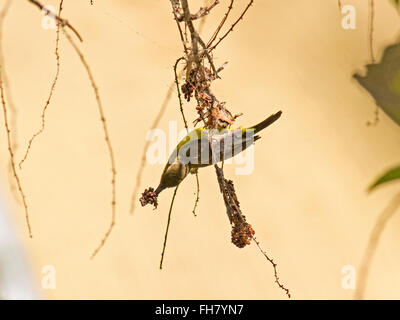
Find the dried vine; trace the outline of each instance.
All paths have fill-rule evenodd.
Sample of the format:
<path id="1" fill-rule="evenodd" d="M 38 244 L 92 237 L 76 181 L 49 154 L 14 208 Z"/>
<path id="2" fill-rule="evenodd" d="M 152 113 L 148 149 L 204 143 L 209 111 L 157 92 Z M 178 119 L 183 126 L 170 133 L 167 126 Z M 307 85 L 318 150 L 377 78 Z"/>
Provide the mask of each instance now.
<path id="1" fill-rule="evenodd" d="M 179 185 L 175 188 L 174 193 L 171 202 L 169 212 L 168 214 L 167 225 L 165 233 L 163 247 L 161 255 L 160 263 L 159 268 L 161 270 L 163 265 L 164 257 L 168 236 L 171 219 L 172 210 L 173 206 L 176 196 Z"/>
<path id="2" fill-rule="evenodd" d="M 42 4 L 38 1 L 34 0 L 26 0 L 31 3 L 37 7 L 42 11 L 46 13 L 45 14 L 50 16 L 57 20 L 57 21 L 63 28 L 66 27 L 70 29 L 82 43 L 83 40 L 81 36 L 78 32 L 68 21 L 68 20 L 62 18 L 58 15 L 56 15 L 47 8 L 46 7 L 46 6 Z"/>
<path id="3" fill-rule="evenodd" d="M 105 244 L 111 233 L 115 225 L 116 198 L 116 167 L 114 153 L 106 120 L 104 111 L 100 97 L 99 90 L 95 81 L 91 70 L 83 54 L 73 40 L 66 30 L 63 29 L 64 34 L 78 55 L 80 60 L 84 67 L 86 71 L 93 89 L 102 126 L 103 127 L 104 137 L 108 151 L 111 167 L 112 178 L 111 181 L 112 192 L 111 211 L 111 221 L 107 230 L 98 246 L 94 251 L 91 257 L 92 260 Z"/>
<path id="4" fill-rule="evenodd" d="M 6 70 L 5 65 L 5 61 L 3 51 L 3 46 L 0 46 L 0 63 L 3 67 L 2 77 L 6 100 L 7 100 L 10 113 L 10 122 L 9 120 L 10 127 L 13 133 L 12 138 L 12 148 L 15 153 L 18 149 L 17 136 L 18 132 L 17 123 L 17 119 L 18 111 L 15 104 L 11 93 L 10 84 Z M 19 192 L 15 180 L 12 167 L 11 160 L 9 160 L 8 169 L 9 178 L 8 179 L 11 192 L 17 201 L 20 201 Z M 7 0 L 2 9 L 0 13 L 0 43 L 2 43 L 3 25 L 7 14 L 11 6 L 12 0 Z"/>
<path id="5" fill-rule="evenodd" d="M 0 94 L 4 120 L 4 127 L 6 132 L 8 148 L 10 161 L 12 169 L 13 175 L 17 184 L 17 186 L 25 211 L 25 217 L 28 230 L 29 237 L 31 238 L 33 237 L 32 232 L 30 221 L 28 206 L 25 194 L 23 190 L 21 180 L 16 170 L 16 167 L 12 141 L 11 132 L 8 119 L 8 114 L 3 82 L 2 65 L 0 65 Z"/>
<path id="6" fill-rule="evenodd" d="M 27 158 L 31 148 L 33 142 L 40 134 L 44 132 L 45 128 L 45 118 L 47 109 L 50 104 L 57 82 L 59 76 L 60 68 L 59 42 L 60 38 L 60 23 L 61 22 L 57 21 L 56 38 L 55 50 L 56 64 L 56 72 L 53 80 L 51 86 L 49 94 L 41 113 L 41 126 L 39 130 L 35 132 L 29 141 L 24 156 L 19 163 L 19 167 L 21 170 L 23 164 Z M 61 0 L 59 4 L 59 8 L 58 15 L 61 19 L 61 13 L 63 6 L 63 0 Z"/>

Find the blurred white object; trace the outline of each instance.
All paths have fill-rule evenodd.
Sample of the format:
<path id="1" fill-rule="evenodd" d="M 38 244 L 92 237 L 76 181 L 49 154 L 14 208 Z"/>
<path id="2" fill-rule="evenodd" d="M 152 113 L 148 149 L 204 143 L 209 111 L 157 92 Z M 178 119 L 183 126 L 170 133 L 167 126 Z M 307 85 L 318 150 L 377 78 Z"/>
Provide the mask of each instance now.
<path id="1" fill-rule="evenodd" d="M 15 233 L 14 227 L 5 211 L 4 206 L 0 198 L 0 299 L 36 299 L 37 295 L 34 289 L 31 271 L 24 253 Z"/>

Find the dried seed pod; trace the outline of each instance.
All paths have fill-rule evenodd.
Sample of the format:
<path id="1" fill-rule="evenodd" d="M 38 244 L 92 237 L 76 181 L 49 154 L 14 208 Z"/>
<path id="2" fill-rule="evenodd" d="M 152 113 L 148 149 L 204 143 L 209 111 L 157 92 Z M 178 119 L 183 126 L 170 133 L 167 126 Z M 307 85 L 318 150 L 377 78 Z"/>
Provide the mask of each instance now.
<path id="1" fill-rule="evenodd" d="M 154 205 L 154 209 L 156 209 L 158 205 L 157 193 L 153 190 L 155 189 L 151 187 L 148 189 L 144 189 L 146 190 L 142 193 L 142 197 L 139 200 L 142 206 L 144 206 L 148 204 L 150 204 Z"/>
<path id="2" fill-rule="evenodd" d="M 238 223 L 233 225 L 231 235 L 231 240 L 233 244 L 240 248 L 242 248 L 250 244 L 253 237 L 255 233 L 251 225 L 246 222 L 242 222 L 244 223 Z"/>

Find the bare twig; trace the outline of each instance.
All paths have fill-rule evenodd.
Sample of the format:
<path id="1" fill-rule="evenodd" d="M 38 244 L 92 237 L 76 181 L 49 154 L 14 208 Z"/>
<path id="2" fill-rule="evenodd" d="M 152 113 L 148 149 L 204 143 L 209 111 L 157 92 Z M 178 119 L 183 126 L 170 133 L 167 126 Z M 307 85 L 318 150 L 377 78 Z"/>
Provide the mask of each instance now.
<path id="1" fill-rule="evenodd" d="M 19 167 L 21 170 L 22 165 L 27 158 L 33 142 L 37 136 L 44 132 L 45 126 L 45 118 L 47 109 L 50 103 L 55 89 L 59 74 L 60 70 L 60 58 L 59 51 L 60 29 L 60 23 L 61 22 L 57 21 L 56 42 L 55 48 L 56 64 L 56 73 L 53 80 L 50 90 L 50 92 L 41 114 L 41 128 L 35 133 L 33 135 L 29 141 L 28 145 L 26 149 L 25 154 L 21 161 L 19 163 Z M 63 0 L 61 0 L 59 5 L 59 9 L 58 16 L 61 17 L 61 13 L 63 4 Z"/>
<path id="2" fill-rule="evenodd" d="M 368 29 L 369 51 L 371 64 L 375 64 L 374 43 L 374 13 L 375 9 L 374 4 L 374 0 L 369 0 L 369 10 Z M 374 120 L 371 121 L 367 121 L 367 126 L 375 126 L 379 123 L 380 119 L 379 114 L 379 107 L 380 106 L 376 105 L 374 113 Z"/>
<path id="3" fill-rule="evenodd" d="M 242 13 L 236 21 L 231 26 L 227 32 L 220 38 L 219 39 L 217 43 L 208 49 L 209 51 L 210 52 L 216 48 L 219 44 L 222 41 L 227 37 L 229 33 L 233 31 L 234 27 L 238 24 L 240 20 L 242 20 L 244 16 L 252 4 L 253 4 L 254 0 L 250 0 L 250 1 Z"/>
<path id="4" fill-rule="evenodd" d="M 386 226 L 389 221 L 394 215 L 400 206 L 400 193 L 394 197 L 386 208 L 378 217 L 372 230 L 370 234 L 368 243 L 364 253 L 359 271 L 357 285 L 354 297 L 355 299 L 360 300 L 364 298 L 365 291 L 367 284 L 368 277 L 373 258 L 375 254 L 382 234 Z"/>
<path id="5" fill-rule="evenodd" d="M 195 125 L 201 120 L 205 121 L 206 126 L 213 128 L 225 127 L 233 123 L 234 119 L 228 110 L 224 107 L 224 103 L 220 103 L 211 91 L 210 86 L 211 82 L 219 77 L 211 56 L 208 51 L 206 46 L 196 30 L 190 18 L 190 13 L 187 0 L 181 0 L 183 13 L 185 18 L 184 22 L 187 25 L 190 32 L 191 42 L 191 51 L 189 55 L 187 55 L 186 78 L 186 82 L 182 89 L 184 90 L 185 98 L 189 101 L 194 91 L 198 105 L 197 109 L 200 117 L 194 121 Z M 209 71 L 204 65 L 203 57 L 206 56 L 213 73 L 211 75 Z M 200 53 L 199 49 L 199 43 L 204 50 Z"/>
<path id="6" fill-rule="evenodd" d="M 217 5 L 219 4 L 219 0 L 215 0 L 210 6 L 206 7 L 201 7 L 196 14 L 190 14 L 190 18 L 191 20 L 195 20 L 201 18 L 202 18 L 209 14 L 212 9 Z M 180 14 L 182 15 L 177 16 L 176 18 L 178 22 L 181 22 L 185 20 L 184 15 Z"/>
<path id="7" fill-rule="evenodd" d="M 194 26 L 190 17 L 190 13 L 188 4 L 187 0 L 181 0 L 183 12 L 184 14 L 184 20 L 189 29 L 191 37 L 192 45 L 192 53 L 194 60 L 196 64 L 196 69 L 197 71 L 200 67 L 200 59 L 198 53 L 198 40 L 199 36 L 195 30 Z M 190 71 L 190 67 L 189 65 L 188 71 Z"/>
<path id="8" fill-rule="evenodd" d="M 177 71 L 177 67 L 180 61 L 185 60 L 184 56 L 180 58 L 178 58 L 174 66 L 174 73 L 175 81 L 178 97 L 180 110 L 184 123 L 187 134 L 188 132 L 188 127 L 186 119 L 183 108 L 183 104 L 182 100 L 180 87 L 178 77 Z"/>
<path id="9" fill-rule="evenodd" d="M 198 34 L 202 34 L 201 33 L 204 27 L 205 23 L 207 20 L 207 16 L 205 16 L 204 19 L 201 19 L 198 27 Z M 204 0 L 204 5 L 208 4 L 207 3 L 207 0 Z"/>
<path id="10" fill-rule="evenodd" d="M 373 39 L 374 27 L 374 0 L 369 0 L 369 25 L 368 30 L 369 47 L 369 51 L 370 55 L 371 63 L 375 63 L 375 58 L 373 45 L 374 37 Z"/>
<path id="11" fill-rule="evenodd" d="M 61 18 L 60 16 L 56 15 L 46 8 L 46 6 L 35 0 L 26 0 L 31 3 L 37 7 L 42 11 L 44 11 L 47 15 L 51 16 L 55 19 L 60 23 L 62 27 L 66 26 L 67 27 L 74 33 L 81 42 L 84 40 L 82 38 L 76 29 L 65 19 Z"/>
<path id="12" fill-rule="evenodd" d="M 111 233 L 115 225 L 116 198 L 116 167 L 114 153 L 110 138 L 109 132 L 103 108 L 99 93 L 99 91 L 90 68 L 83 54 L 66 30 L 62 29 L 66 37 L 78 55 L 87 73 L 96 98 L 97 106 L 100 117 L 101 123 L 103 128 L 104 136 L 109 155 L 112 175 L 111 184 L 112 189 L 111 194 L 112 201 L 111 202 L 111 221 L 107 231 L 106 232 L 97 248 L 94 251 L 91 257 L 92 260 L 105 244 Z"/>
<path id="13" fill-rule="evenodd" d="M 199 71 L 202 78 L 201 80 L 205 82 L 205 77 L 204 72 L 202 67 L 201 69 L 201 57 L 199 57 L 199 52 L 198 43 L 204 48 L 204 53 L 207 57 L 211 67 L 214 73 L 214 76 L 218 76 L 212 59 L 203 40 L 201 38 L 197 32 L 190 17 L 191 16 L 187 0 L 181 0 L 184 15 L 184 19 L 185 23 L 188 27 L 190 32 L 192 44 L 192 53 L 188 60 L 188 65 L 187 72 L 190 72 L 191 68 L 191 57 L 196 65 L 195 70 L 195 74 Z"/>
<path id="14" fill-rule="evenodd" d="M 173 11 L 174 19 L 176 22 L 180 36 L 182 44 L 183 44 L 184 51 L 187 56 L 188 53 L 188 49 L 186 45 L 186 41 L 181 27 L 179 21 L 178 15 L 180 15 L 179 10 L 179 1 L 175 0 L 170 0 Z"/>
<path id="15" fill-rule="evenodd" d="M 196 172 L 196 188 L 197 186 L 196 193 L 196 198 L 194 206 L 192 212 L 195 217 L 197 216 L 196 211 L 198 204 L 199 200 L 200 186 L 198 174 L 198 172 Z"/>
<path id="16" fill-rule="evenodd" d="M 22 187 L 21 183 L 20 178 L 16 170 L 16 168 L 13 147 L 12 149 L 13 144 L 12 143 L 11 132 L 8 120 L 8 115 L 3 83 L 2 69 L 2 65 L 0 65 L 0 93 L 3 112 L 4 120 L 4 125 L 6 133 L 8 146 L 9 155 L 11 164 L 12 170 L 19 192 L 25 211 L 26 224 L 28 229 L 29 237 L 32 238 L 32 234 L 29 216 L 29 212 L 25 194 Z"/>
<path id="17" fill-rule="evenodd" d="M 10 113 L 10 119 L 11 117 L 10 126 L 14 132 L 13 137 L 13 150 L 15 151 L 18 147 L 16 140 L 17 140 L 17 115 L 18 111 L 12 98 L 10 87 L 10 85 L 5 67 L 4 59 L 3 46 L 0 46 L 0 62 L 3 66 L 3 81 L 6 99 L 8 102 Z M 3 30 L 3 26 L 5 18 L 8 13 L 9 9 L 11 6 L 12 0 L 7 0 L 0 14 L 0 41 L 2 41 Z"/>
<path id="18" fill-rule="evenodd" d="M 277 263 L 274 262 L 273 259 L 268 256 L 265 250 L 263 250 L 259 242 L 256 238 L 257 237 L 253 237 L 253 239 L 252 239 L 256 244 L 259 249 L 266 259 L 273 265 L 275 281 L 279 287 L 280 288 L 285 291 L 285 292 L 289 299 L 291 296 L 289 289 L 286 288 L 280 281 L 278 276 L 277 267 Z"/>
<path id="19" fill-rule="evenodd" d="M 218 34 L 222 28 L 226 21 L 230 13 L 233 8 L 233 6 L 234 0 L 231 0 L 230 4 L 228 7 L 228 9 L 224 16 L 224 17 L 218 26 L 214 33 L 210 39 L 207 44 L 207 47 L 210 47 L 218 35 Z"/>
<path id="20" fill-rule="evenodd" d="M 181 93 L 177 71 L 177 68 L 178 64 L 181 60 L 185 60 L 186 59 L 182 57 L 178 59 L 177 60 L 174 66 L 174 70 L 175 80 L 178 97 L 180 109 L 181 114 L 184 122 L 185 128 L 187 133 L 189 133 L 188 127 L 186 119 L 183 108 L 183 103 Z M 196 174 L 197 190 L 197 196 L 196 198 L 194 207 L 192 211 L 194 215 L 195 216 L 196 216 L 196 212 L 195 211 L 197 207 L 199 199 L 199 193 L 200 189 L 199 182 L 198 173 L 196 170 L 195 176 Z"/>
<path id="21" fill-rule="evenodd" d="M 3 51 L 3 46 L 0 46 L 0 63 L 3 67 L 3 73 L 2 71 L 3 79 L 3 83 L 5 94 L 6 99 L 8 103 L 10 114 L 10 127 L 13 132 L 12 140 L 13 144 L 12 146 L 14 153 L 18 149 L 17 136 L 18 132 L 17 123 L 17 119 L 18 111 L 13 100 L 11 92 L 10 83 L 8 79 Z M 8 178 L 10 189 L 13 195 L 18 202 L 20 200 L 19 193 L 16 185 L 15 180 L 13 173 L 11 161 L 9 159 L 8 170 L 9 178 Z M 2 44 L 2 38 L 4 21 L 13 0 L 7 0 L 2 9 L 0 13 L 0 41 Z"/>

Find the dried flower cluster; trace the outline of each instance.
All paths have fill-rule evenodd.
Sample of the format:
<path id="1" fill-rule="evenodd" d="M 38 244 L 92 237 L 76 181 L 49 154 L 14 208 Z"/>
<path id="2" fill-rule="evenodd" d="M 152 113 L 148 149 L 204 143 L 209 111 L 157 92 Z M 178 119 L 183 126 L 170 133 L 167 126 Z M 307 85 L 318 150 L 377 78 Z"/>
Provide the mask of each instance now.
<path id="1" fill-rule="evenodd" d="M 151 187 L 147 189 L 142 193 L 142 197 L 139 200 L 142 206 L 144 206 L 148 204 L 154 205 L 154 209 L 156 209 L 158 205 L 157 194 L 154 190 L 155 189 Z"/>
<path id="2" fill-rule="evenodd" d="M 233 225 L 231 235 L 231 240 L 233 244 L 239 248 L 243 248 L 246 246 L 251 244 L 251 241 L 255 233 L 255 232 L 250 224 L 245 221 L 241 221 L 236 224 Z"/>
<path id="3" fill-rule="evenodd" d="M 202 64 L 198 70 L 194 68 L 187 72 L 185 82 L 181 88 L 185 98 L 189 102 L 193 94 L 198 104 L 196 108 L 199 117 L 193 121 L 196 126 L 199 122 L 203 121 L 208 128 L 225 128 L 233 124 L 238 115 L 233 117 L 231 113 L 225 106 L 225 102 L 220 102 L 212 93 L 210 88 L 212 81 L 213 81 L 219 78 L 218 73 L 223 70 L 226 63 L 224 65 L 217 69 L 215 74 L 207 67 Z M 187 67 L 190 68 L 191 64 L 188 64 Z"/>
<path id="4" fill-rule="evenodd" d="M 215 165 L 218 181 L 220 186 L 220 190 L 223 195 L 228 217 L 231 224 L 232 225 L 231 238 L 232 243 L 239 248 L 244 248 L 245 246 L 250 244 L 254 236 L 255 232 L 252 227 L 248 222 L 247 224 L 246 218 L 241 211 L 240 206 L 235 190 L 234 185 L 232 180 L 225 179 L 222 169 Z"/>
<path id="5" fill-rule="evenodd" d="M 228 195 L 226 204 L 228 216 L 232 225 L 231 238 L 232 243 L 239 248 L 242 248 L 250 244 L 255 232 L 250 224 L 246 222 L 246 217 L 242 213 L 240 209 L 239 202 L 235 190 L 234 185 L 232 180 L 228 180 L 224 178 L 224 183 L 225 193 Z"/>
<path id="6" fill-rule="evenodd" d="M 217 129 L 226 128 L 234 123 L 236 116 L 232 115 L 230 111 L 226 109 L 225 102 L 220 102 L 212 92 L 211 87 L 211 82 L 219 78 L 219 73 L 225 68 L 226 62 L 216 70 L 211 52 L 216 47 L 212 45 L 226 19 L 225 17 L 210 40 L 206 44 L 199 35 L 193 24 L 193 20 L 200 18 L 209 13 L 220 1 L 216 1 L 207 8 L 202 8 L 194 15 L 190 13 L 187 0 L 180 1 L 176 0 L 171 0 L 173 12 L 180 33 L 185 55 L 184 59 L 186 63 L 185 68 L 186 72 L 185 81 L 181 88 L 185 98 L 188 102 L 193 95 L 198 103 L 196 109 L 199 116 L 194 122 L 194 126 L 202 120 L 208 129 Z M 181 22 L 183 22 L 185 32 L 182 31 Z M 190 35 L 185 31 L 188 29 Z"/>

